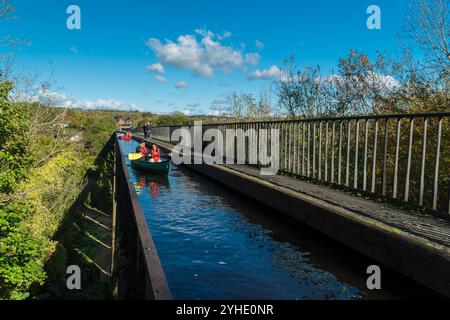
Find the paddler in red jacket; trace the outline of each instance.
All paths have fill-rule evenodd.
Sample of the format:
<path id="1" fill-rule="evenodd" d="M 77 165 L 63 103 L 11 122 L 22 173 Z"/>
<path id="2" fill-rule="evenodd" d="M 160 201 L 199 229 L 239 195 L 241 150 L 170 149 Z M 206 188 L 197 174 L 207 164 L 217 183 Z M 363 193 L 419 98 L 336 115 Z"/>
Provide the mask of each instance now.
<path id="1" fill-rule="evenodd" d="M 145 143 L 141 143 L 139 148 L 139 152 L 141 155 L 145 157 L 149 153 Z"/>
<path id="2" fill-rule="evenodd" d="M 152 158 L 155 163 L 160 161 L 160 149 L 155 145 L 157 144 L 153 144 L 152 146 L 151 153 Z"/>

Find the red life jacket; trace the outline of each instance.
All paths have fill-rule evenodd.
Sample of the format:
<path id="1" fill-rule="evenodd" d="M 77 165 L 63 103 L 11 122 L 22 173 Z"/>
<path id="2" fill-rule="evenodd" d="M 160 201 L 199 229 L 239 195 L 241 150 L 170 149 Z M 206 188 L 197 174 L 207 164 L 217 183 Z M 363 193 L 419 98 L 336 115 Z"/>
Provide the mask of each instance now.
<path id="1" fill-rule="evenodd" d="M 151 155 L 154 161 L 157 162 L 160 160 L 160 151 L 158 147 L 156 150 L 152 149 L 151 151 Z"/>
<path id="2" fill-rule="evenodd" d="M 140 149 L 140 153 L 143 157 L 144 156 L 148 154 L 148 151 L 146 147 L 141 147 Z"/>

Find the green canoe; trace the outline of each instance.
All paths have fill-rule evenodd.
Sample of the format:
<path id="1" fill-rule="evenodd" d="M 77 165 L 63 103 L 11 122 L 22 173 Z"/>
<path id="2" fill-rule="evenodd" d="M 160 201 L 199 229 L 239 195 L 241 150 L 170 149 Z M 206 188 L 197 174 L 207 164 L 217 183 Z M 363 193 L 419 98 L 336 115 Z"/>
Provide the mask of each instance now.
<path id="1" fill-rule="evenodd" d="M 161 158 L 161 161 L 156 163 L 142 160 L 135 160 L 131 161 L 131 164 L 132 168 L 136 170 L 148 172 L 160 174 L 166 174 L 169 172 L 170 166 L 170 158 Z"/>

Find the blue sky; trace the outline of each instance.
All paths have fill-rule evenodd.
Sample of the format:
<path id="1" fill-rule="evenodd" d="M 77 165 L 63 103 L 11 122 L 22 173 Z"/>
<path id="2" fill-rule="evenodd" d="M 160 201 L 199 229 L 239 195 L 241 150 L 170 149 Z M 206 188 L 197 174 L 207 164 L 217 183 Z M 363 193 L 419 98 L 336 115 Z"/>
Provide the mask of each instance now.
<path id="1" fill-rule="evenodd" d="M 69 95 L 84 105 L 109 104 L 114 107 L 131 104 L 138 106 L 141 110 L 161 113 L 188 110 L 192 113 L 211 113 L 211 105 L 220 103 L 231 90 L 257 94 L 268 89 L 270 76 L 276 77 L 275 71 L 290 54 L 296 54 L 298 66 L 320 64 L 324 73 L 331 73 L 340 58 L 345 56 L 351 48 L 365 51 L 371 57 L 378 51 L 392 52 L 398 44 L 397 35 L 401 27 L 406 0 L 348 0 L 342 1 L 320 0 L 235 1 L 195 0 L 190 1 L 146 0 L 111 1 L 101 0 L 43 0 L 39 1 L 13 0 L 19 20 L 0 21 L 0 37 L 8 35 L 12 38 L 26 39 L 32 44 L 15 51 L 15 65 L 46 78 L 51 72 L 63 99 Z M 370 30 L 366 27 L 367 7 L 375 3 L 381 8 L 382 30 Z M 67 7 L 74 4 L 81 8 L 81 30 L 70 30 L 66 28 Z"/>

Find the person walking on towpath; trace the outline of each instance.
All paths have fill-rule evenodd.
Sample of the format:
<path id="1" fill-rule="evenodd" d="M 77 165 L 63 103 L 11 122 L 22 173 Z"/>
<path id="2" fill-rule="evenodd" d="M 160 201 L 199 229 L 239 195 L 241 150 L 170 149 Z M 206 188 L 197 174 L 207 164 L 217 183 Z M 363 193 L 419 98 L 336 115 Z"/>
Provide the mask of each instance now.
<path id="1" fill-rule="evenodd" d="M 146 140 L 148 137 L 148 128 L 149 130 L 148 125 L 146 122 L 143 127 L 144 137 Z"/>

